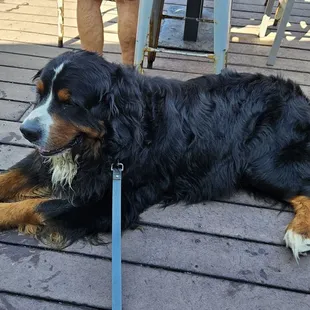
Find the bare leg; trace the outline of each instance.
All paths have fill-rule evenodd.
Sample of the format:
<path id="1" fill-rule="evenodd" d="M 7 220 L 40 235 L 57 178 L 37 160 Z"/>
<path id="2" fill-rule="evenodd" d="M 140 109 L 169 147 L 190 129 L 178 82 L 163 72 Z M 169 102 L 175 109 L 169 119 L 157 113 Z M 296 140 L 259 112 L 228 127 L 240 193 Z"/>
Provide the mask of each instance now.
<path id="1" fill-rule="evenodd" d="M 100 8 L 102 0 L 77 0 L 77 24 L 80 38 L 81 42 L 82 48 L 89 51 L 96 52 L 101 56 L 103 52 L 104 36 L 104 29 Z"/>
<path id="2" fill-rule="evenodd" d="M 133 65 L 134 61 L 135 44 L 136 38 L 136 33 L 138 14 L 139 4 L 139 0 L 116 0 L 118 13 L 118 34 L 120 42 L 122 53 L 122 59 L 123 63 L 129 65 Z"/>

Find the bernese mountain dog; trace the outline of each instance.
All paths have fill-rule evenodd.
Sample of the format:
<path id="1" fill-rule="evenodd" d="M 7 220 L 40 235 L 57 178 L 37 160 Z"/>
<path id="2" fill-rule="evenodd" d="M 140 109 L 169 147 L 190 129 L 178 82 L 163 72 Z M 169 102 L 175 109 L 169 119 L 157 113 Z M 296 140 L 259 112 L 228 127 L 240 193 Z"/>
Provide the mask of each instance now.
<path id="1" fill-rule="evenodd" d="M 290 204 L 295 209 L 295 216 L 284 232 L 284 239 L 296 258 L 310 248 L 310 101 L 293 81 L 274 76 L 258 74 L 238 73 L 226 69 L 219 75 L 211 74 L 184 81 L 142 75 L 133 67 L 111 63 L 94 53 L 82 51 L 64 53 L 53 59 L 35 75 L 37 95 L 34 109 L 21 125 L 20 131 L 35 147 L 31 154 L 0 175 L 0 229 L 18 228 L 25 233 L 34 235 L 44 243 L 62 248 L 81 238 L 93 238 L 111 230 L 112 204 L 112 178 L 111 165 L 118 162 L 124 165 L 122 185 L 122 230 L 137 226 L 140 213 L 157 203 L 165 207 L 179 202 L 194 204 L 231 196 L 239 190 Z"/>

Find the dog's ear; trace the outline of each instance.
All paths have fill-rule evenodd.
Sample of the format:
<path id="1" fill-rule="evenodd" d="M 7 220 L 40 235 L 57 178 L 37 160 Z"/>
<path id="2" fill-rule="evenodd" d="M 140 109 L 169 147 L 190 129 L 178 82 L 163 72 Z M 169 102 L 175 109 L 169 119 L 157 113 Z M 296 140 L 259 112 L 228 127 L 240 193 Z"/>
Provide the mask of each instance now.
<path id="1" fill-rule="evenodd" d="M 38 77 L 39 79 L 39 77 L 41 74 L 43 69 L 39 69 L 41 70 L 38 70 L 36 74 L 33 76 L 32 81 L 33 83 Z"/>
<path id="2" fill-rule="evenodd" d="M 109 91 L 108 93 L 102 94 L 101 94 L 99 102 L 99 104 L 94 107 L 94 112 L 98 115 L 102 116 L 104 118 L 110 119 L 118 115 L 119 114 L 119 110 L 117 107 L 115 100 L 115 96 L 113 92 Z"/>

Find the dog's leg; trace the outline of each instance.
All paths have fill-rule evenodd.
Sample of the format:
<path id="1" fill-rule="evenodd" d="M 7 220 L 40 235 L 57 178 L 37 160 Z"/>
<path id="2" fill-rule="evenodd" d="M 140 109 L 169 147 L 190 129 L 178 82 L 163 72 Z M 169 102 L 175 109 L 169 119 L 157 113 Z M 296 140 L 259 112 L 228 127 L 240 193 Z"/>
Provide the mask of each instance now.
<path id="1" fill-rule="evenodd" d="M 13 228 L 18 228 L 23 231 L 29 234 L 35 234 L 38 227 L 44 223 L 44 217 L 36 211 L 38 206 L 42 203 L 48 200 L 44 198 L 38 198 L 34 199 L 28 199 L 21 201 L 9 203 L 0 203 L 0 228 L 1 230 Z"/>
<path id="2" fill-rule="evenodd" d="M 30 198 L 36 198 L 49 197 L 51 192 L 50 189 L 50 181 L 48 176 L 48 172 L 42 161 L 42 159 L 34 153 L 33 153 L 28 156 L 9 169 L 5 172 L 0 174 L 0 202 L 15 201 L 19 201 Z"/>
<path id="3" fill-rule="evenodd" d="M 129 65 L 133 65 L 134 61 L 135 44 L 136 38 L 136 33 L 138 14 L 139 4 L 139 0 L 118 0 L 116 1 L 118 16 L 119 16 L 118 21 L 118 34 L 120 42 L 122 53 L 122 58 L 123 64 Z"/>
<path id="4" fill-rule="evenodd" d="M 35 184 L 30 180 L 28 176 L 23 173 L 20 169 L 13 169 L 1 174 L 0 175 L 0 201 L 20 201 L 29 198 L 41 197 L 45 197 L 50 194 L 50 190 L 48 187 L 39 185 L 40 184 Z"/>
<path id="5" fill-rule="evenodd" d="M 298 196 L 290 200 L 290 201 L 295 211 L 295 217 L 287 227 L 284 239 L 286 243 L 287 247 L 291 248 L 297 261 L 299 259 L 299 255 L 308 251 L 310 251 L 310 197 L 302 196 Z"/>

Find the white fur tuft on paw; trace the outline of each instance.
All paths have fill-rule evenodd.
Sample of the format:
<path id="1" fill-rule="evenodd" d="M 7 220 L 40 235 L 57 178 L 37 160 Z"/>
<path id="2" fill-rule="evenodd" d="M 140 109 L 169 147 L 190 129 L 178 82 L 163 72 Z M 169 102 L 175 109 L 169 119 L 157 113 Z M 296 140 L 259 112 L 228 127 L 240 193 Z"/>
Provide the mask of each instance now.
<path id="1" fill-rule="evenodd" d="M 297 262 L 298 262 L 300 253 L 302 255 L 306 255 L 306 253 L 304 252 L 310 251 L 310 239 L 306 238 L 290 229 L 285 233 L 284 239 L 287 247 L 290 247 Z"/>

